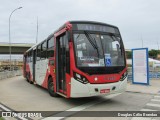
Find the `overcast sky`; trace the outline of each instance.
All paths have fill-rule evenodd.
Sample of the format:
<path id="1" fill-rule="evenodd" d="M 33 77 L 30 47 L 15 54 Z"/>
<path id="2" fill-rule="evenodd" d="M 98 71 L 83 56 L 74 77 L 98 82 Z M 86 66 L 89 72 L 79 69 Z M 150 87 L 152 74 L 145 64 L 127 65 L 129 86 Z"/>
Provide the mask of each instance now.
<path id="1" fill-rule="evenodd" d="M 143 47 L 147 47 L 150 49 L 158 49 L 157 42 L 160 46 L 160 0 L 0 0 L 1 5 L 0 6 L 0 42 L 9 42 L 8 36 L 9 26 L 8 20 L 9 22 L 9 16 L 13 10 L 19 7 L 24 7 L 14 12 L 11 18 L 11 41 L 15 43 L 35 43 L 36 35 L 36 28 L 37 16 L 39 21 L 39 31 L 38 40 L 39 42 L 43 40 L 50 34 L 67 21 L 72 20 L 84 20 L 97 21 L 106 23 L 114 25 L 119 27 L 122 37 L 124 42 L 125 48 L 129 49 L 142 47 L 142 39 L 143 41 Z"/>

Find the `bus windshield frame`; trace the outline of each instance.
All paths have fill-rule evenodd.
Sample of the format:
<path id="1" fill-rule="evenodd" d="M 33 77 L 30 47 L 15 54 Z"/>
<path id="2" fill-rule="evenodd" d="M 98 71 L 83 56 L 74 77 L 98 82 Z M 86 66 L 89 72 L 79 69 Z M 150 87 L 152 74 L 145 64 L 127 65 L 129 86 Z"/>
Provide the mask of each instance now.
<path id="1" fill-rule="evenodd" d="M 82 71 L 87 73 L 90 74 L 102 74 L 117 73 L 121 72 L 126 66 L 125 56 L 125 52 L 123 42 L 120 34 L 107 33 L 107 32 L 94 31 L 74 30 L 73 33 L 73 42 L 75 54 L 75 61 L 76 67 Z M 107 53 L 105 49 L 105 45 L 108 43 L 102 43 L 107 39 L 111 41 L 116 43 L 114 45 L 117 52 L 112 53 L 108 52 Z M 89 55 L 88 57 L 81 57 L 83 56 L 83 52 L 79 50 L 82 49 L 87 49 L 88 47 L 84 44 L 89 43 L 92 48 L 90 51 L 91 54 L 91 51 L 94 55 L 95 53 L 95 57 Z M 80 38 L 84 40 L 85 42 L 84 41 L 81 45 L 77 45 L 76 43 L 77 38 L 80 39 Z M 80 66 L 79 61 L 81 58 L 81 61 L 85 62 L 85 64 L 81 65 Z M 107 60 L 111 59 L 110 60 L 112 59 L 109 64 L 107 64 Z M 119 64 L 115 64 L 115 61 L 119 62 Z M 119 60 L 119 56 L 123 56 L 120 58 Z M 100 41 L 99 43 L 97 42 Z M 115 58 L 112 57 L 114 56 Z M 78 50 L 77 48 L 78 46 Z M 111 55 L 112 54 L 114 55 Z"/>

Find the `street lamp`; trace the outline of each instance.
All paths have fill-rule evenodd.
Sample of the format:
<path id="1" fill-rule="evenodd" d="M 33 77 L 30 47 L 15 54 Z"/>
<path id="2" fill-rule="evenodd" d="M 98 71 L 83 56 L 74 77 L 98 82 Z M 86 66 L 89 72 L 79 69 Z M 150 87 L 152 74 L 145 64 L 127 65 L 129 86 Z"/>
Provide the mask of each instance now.
<path id="1" fill-rule="evenodd" d="M 38 41 L 38 16 L 37 19 L 37 26 L 36 39 L 36 45 Z"/>
<path id="2" fill-rule="evenodd" d="M 15 9 L 14 9 L 11 13 L 9 17 L 9 48 L 10 60 L 10 72 L 11 70 L 11 43 L 10 30 L 10 20 L 13 13 L 17 10 L 22 8 L 23 7 L 19 7 Z"/>

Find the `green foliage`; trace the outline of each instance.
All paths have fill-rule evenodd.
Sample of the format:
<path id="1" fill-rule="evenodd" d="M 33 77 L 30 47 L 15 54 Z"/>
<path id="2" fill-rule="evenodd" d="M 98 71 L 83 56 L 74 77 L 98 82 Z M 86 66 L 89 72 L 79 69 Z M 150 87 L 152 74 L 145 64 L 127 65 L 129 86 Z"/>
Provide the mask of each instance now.
<path id="1" fill-rule="evenodd" d="M 0 120 L 6 120 L 4 118 L 0 117 Z"/>
<path id="2" fill-rule="evenodd" d="M 126 53 L 127 59 L 131 59 L 132 57 L 132 52 L 130 51 L 126 51 Z"/>
<path id="3" fill-rule="evenodd" d="M 155 50 L 153 49 L 149 51 L 149 57 L 151 58 L 155 58 L 153 59 L 157 58 L 157 54 L 160 54 L 160 50 Z M 132 57 L 132 51 L 126 51 L 126 53 L 127 59 L 131 59 Z"/>
<path id="4" fill-rule="evenodd" d="M 159 50 L 155 50 L 153 49 L 149 51 L 149 57 L 154 58 L 158 57 L 157 56 L 157 54 L 160 54 L 160 51 Z"/>

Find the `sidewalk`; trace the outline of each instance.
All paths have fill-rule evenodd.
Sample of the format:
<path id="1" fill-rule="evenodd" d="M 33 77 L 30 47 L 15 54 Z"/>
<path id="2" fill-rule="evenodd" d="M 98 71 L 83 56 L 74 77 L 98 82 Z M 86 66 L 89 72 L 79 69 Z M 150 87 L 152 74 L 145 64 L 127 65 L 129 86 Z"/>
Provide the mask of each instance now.
<path id="1" fill-rule="evenodd" d="M 129 92 L 136 92 L 140 93 L 155 94 L 160 94 L 160 79 L 156 79 L 154 80 L 150 80 L 150 85 L 144 85 L 136 84 L 132 84 L 132 81 L 128 81 L 127 87 L 126 91 Z"/>

